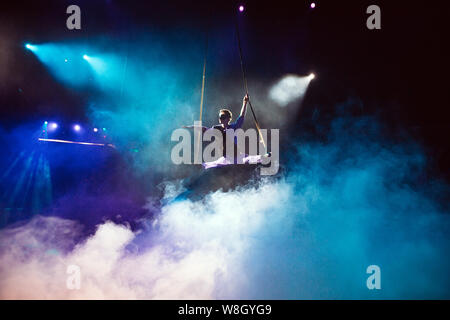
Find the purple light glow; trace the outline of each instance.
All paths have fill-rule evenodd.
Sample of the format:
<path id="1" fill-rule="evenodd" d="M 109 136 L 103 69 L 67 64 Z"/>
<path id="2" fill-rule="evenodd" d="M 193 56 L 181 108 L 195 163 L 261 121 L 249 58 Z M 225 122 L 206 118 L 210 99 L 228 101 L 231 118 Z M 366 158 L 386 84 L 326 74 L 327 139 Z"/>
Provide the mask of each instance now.
<path id="1" fill-rule="evenodd" d="M 312 3 L 311 3 L 310 7 L 314 9 L 316 5 L 314 2 Z"/>
<path id="2" fill-rule="evenodd" d="M 244 6 L 242 5 L 240 6 L 239 7 L 239 11 L 242 12 L 244 11 Z"/>

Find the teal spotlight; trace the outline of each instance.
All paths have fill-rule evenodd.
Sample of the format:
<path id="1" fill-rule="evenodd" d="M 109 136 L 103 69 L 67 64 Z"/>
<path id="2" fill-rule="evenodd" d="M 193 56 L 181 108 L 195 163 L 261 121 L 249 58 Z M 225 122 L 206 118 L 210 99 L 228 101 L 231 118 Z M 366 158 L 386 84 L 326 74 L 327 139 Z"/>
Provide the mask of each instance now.
<path id="1" fill-rule="evenodd" d="M 25 43 L 25 46 L 28 50 L 35 51 L 37 50 L 37 46 L 29 44 L 28 42 L 26 45 Z"/>
<path id="2" fill-rule="evenodd" d="M 99 75 L 102 74 L 103 76 L 106 70 L 106 66 L 105 62 L 101 58 L 94 56 L 90 56 L 85 54 L 84 56 L 83 54 L 83 59 L 87 61 L 93 70 Z"/>
<path id="3" fill-rule="evenodd" d="M 69 85 L 77 86 L 81 86 L 88 82 L 91 74 L 90 70 L 90 66 L 86 65 L 85 61 L 81 58 L 87 49 L 76 44 L 50 43 L 40 43 L 36 45 L 28 43 L 23 43 L 24 47 L 30 50 L 38 59 L 42 63 L 47 67 L 52 75 L 57 79 Z"/>

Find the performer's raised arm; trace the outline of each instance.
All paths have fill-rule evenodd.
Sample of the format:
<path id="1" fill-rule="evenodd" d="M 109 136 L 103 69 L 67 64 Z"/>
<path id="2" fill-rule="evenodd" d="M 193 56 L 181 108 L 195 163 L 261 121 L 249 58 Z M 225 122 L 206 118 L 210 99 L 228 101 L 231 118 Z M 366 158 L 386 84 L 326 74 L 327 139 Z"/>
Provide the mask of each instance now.
<path id="1" fill-rule="evenodd" d="M 235 129 L 241 128 L 244 122 L 247 106 L 248 100 L 249 102 L 249 98 L 248 94 L 246 94 L 243 99 L 243 103 L 240 114 L 236 120 L 235 122 L 230 125 L 231 128 L 237 130 Z"/>
<path id="2" fill-rule="evenodd" d="M 243 103 L 240 114 L 241 117 L 244 117 L 246 113 L 247 106 L 248 100 L 249 102 L 249 98 L 248 94 L 246 94 L 243 99 Z"/>

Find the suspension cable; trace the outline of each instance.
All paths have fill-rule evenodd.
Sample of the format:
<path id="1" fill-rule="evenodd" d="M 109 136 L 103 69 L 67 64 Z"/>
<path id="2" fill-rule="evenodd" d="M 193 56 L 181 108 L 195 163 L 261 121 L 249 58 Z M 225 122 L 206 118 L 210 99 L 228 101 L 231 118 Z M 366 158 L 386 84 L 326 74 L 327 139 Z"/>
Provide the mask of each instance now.
<path id="1" fill-rule="evenodd" d="M 201 95 L 200 104 L 199 121 L 202 122 L 203 107 L 204 99 L 205 86 L 206 72 L 207 57 L 208 47 L 208 33 L 209 31 L 207 29 L 206 36 L 206 40 L 204 58 L 203 66 L 202 81 Z M 199 135 L 197 141 L 198 151 L 201 152 L 200 144 L 202 143 L 201 135 Z M 201 156 L 201 155 L 202 154 L 198 155 Z"/>
<path id="2" fill-rule="evenodd" d="M 248 95 L 248 84 L 243 61 L 242 50 L 240 37 L 239 30 L 238 21 L 236 18 L 235 22 L 236 30 L 236 34 L 238 45 L 239 54 L 241 69 L 243 81 L 244 89 L 247 95 Z M 264 147 L 266 152 L 267 152 L 267 148 L 264 139 L 263 135 L 261 133 L 260 126 L 258 122 L 252 105 L 249 98 L 248 103 L 254 119 L 255 125 L 257 129 L 260 139 Z"/>

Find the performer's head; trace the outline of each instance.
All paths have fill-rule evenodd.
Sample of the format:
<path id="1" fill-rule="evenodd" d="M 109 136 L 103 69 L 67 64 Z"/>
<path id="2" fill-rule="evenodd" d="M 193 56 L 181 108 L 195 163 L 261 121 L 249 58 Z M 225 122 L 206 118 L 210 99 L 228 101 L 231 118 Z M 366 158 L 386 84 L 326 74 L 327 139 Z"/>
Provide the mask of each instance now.
<path id="1" fill-rule="evenodd" d="M 229 126 L 228 125 L 232 118 L 232 114 L 230 110 L 226 109 L 220 109 L 219 112 L 219 123 L 225 126 Z"/>

